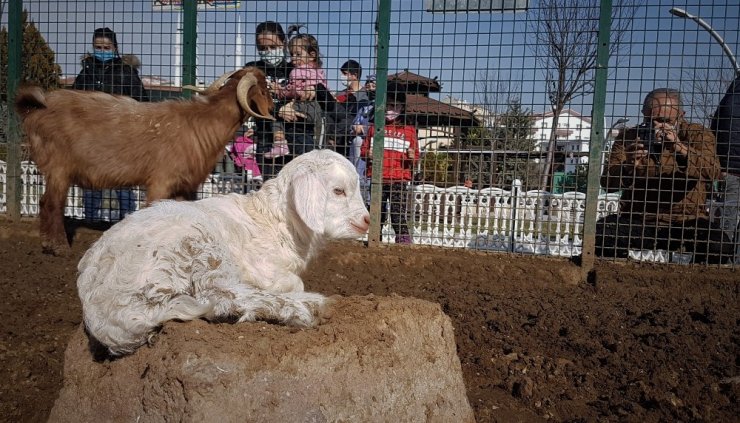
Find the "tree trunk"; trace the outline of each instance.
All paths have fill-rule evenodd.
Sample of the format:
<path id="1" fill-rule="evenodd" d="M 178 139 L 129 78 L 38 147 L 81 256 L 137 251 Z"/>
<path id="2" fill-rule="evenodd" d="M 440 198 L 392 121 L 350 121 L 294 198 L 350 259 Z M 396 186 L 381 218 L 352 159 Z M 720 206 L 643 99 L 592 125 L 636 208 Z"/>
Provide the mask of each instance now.
<path id="1" fill-rule="evenodd" d="M 555 152 L 557 144 L 557 133 L 556 133 L 559 120 L 559 116 L 563 108 L 562 106 L 553 109 L 553 121 L 552 128 L 547 147 L 547 153 L 545 161 L 545 165 L 541 177 L 539 190 L 550 191 L 550 178 L 554 164 Z"/>

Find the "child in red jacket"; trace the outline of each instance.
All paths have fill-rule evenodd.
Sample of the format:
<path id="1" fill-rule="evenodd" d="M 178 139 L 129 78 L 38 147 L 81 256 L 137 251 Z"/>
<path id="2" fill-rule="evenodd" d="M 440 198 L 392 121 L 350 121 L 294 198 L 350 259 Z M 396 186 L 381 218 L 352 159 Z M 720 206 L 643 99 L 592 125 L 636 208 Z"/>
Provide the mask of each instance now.
<path id="1" fill-rule="evenodd" d="M 393 92 L 389 91 L 386 104 L 386 120 L 384 138 L 382 177 L 382 194 L 381 223 L 385 222 L 387 216 L 385 205 L 386 201 L 390 201 L 390 211 L 391 223 L 396 235 L 396 243 L 408 244 L 412 242 L 406 220 L 406 187 L 411 180 L 415 162 L 419 159 L 419 151 L 416 127 L 405 124 L 404 114 L 405 108 L 405 95 L 400 92 Z M 361 156 L 367 159 L 367 177 L 371 177 L 373 172 L 372 151 L 374 128 L 371 125 L 361 148 Z"/>

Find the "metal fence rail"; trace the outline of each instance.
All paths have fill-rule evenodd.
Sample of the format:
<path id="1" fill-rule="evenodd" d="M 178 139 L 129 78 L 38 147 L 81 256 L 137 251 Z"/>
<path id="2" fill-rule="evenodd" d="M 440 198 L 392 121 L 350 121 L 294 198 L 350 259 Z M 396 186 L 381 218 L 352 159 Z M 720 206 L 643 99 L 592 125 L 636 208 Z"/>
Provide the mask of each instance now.
<path id="1" fill-rule="evenodd" d="M 35 214 L 44 185 L 16 123 L 11 104 L 21 80 L 53 89 L 73 87 L 84 65 L 94 58 L 94 29 L 107 27 L 115 32 L 119 57 L 136 69 L 151 102 L 190 96 L 184 85 L 207 86 L 220 75 L 260 59 L 256 30 L 265 20 L 278 22 L 286 34 L 284 60 L 290 62 L 290 26 L 315 38 L 330 100 L 344 101 L 358 128 L 327 111 L 327 103 L 315 103 L 320 111 L 298 126 L 288 121 L 282 131 L 290 155 L 272 158 L 269 153 L 280 136 L 249 120 L 234 137 L 249 144 L 228 143 L 210 177 L 201 186 L 200 197 L 228 191 L 256 189 L 294 155 L 311 148 L 334 148 L 358 165 L 358 174 L 373 216 L 369 242 L 412 242 L 416 244 L 582 257 L 587 265 L 597 255 L 686 263 L 721 250 L 723 263 L 740 253 L 736 231 L 738 223 L 738 138 L 731 121 L 716 131 L 709 129 L 718 106 L 737 74 L 735 55 L 740 37 L 740 9 L 734 1 L 544 0 L 465 2 L 447 0 L 403 1 L 191 1 L 127 0 L 118 2 L 26 0 L 0 3 L 0 161 L 0 212 L 13 218 Z M 714 143 L 703 150 L 691 131 L 678 132 L 682 145 L 668 143 L 648 156 L 649 172 L 615 171 L 628 165 L 617 158 L 637 142 L 633 128 L 646 121 L 645 96 L 656 88 L 676 89 L 682 98 L 675 119 L 654 115 L 678 127 L 683 120 L 705 126 Z M 415 153 L 395 164 L 406 169 L 398 185 L 380 173 L 366 174 L 366 167 L 379 169 L 409 148 Z M 120 217 L 116 191 L 95 210 L 93 219 L 114 220 Z M 85 218 L 82 188 L 71 188 L 65 213 L 72 218 Z M 618 217 L 617 233 L 628 248 L 613 250 L 602 233 Z M 386 121 L 386 101 L 403 92 L 401 119 Z M 680 201 L 690 196 L 692 216 L 681 216 Z M 305 100 L 281 94 L 276 111 L 289 102 Z M 414 140 L 401 137 L 398 127 L 413 127 Z M 362 102 L 357 98 L 372 89 L 376 82 L 374 99 Z M 288 84 L 287 74 L 270 76 L 276 84 Z M 698 169 L 685 166 L 701 154 L 703 162 Z M 137 208 L 146 194 L 134 186 Z M 375 109 L 353 110 L 350 106 L 375 104 Z M 740 112 L 725 108 L 722 117 L 728 119 Z M 645 209 L 658 210 L 658 224 Z M 685 230 L 706 223 L 708 231 Z M 651 187 L 634 195 L 643 182 Z M 669 155 L 677 168 L 668 171 Z"/>

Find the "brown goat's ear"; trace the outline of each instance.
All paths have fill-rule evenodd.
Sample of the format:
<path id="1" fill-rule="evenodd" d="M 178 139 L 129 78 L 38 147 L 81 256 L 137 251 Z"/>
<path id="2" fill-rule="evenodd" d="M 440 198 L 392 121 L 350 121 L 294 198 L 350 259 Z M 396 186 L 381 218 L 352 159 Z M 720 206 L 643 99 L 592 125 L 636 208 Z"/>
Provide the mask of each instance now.
<path id="1" fill-rule="evenodd" d="M 267 88 L 257 84 L 250 88 L 248 97 L 250 101 L 255 107 L 253 107 L 258 113 L 264 116 L 269 116 L 272 120 L 276 119 L 272 115 L 274 105 L 271 94 Z"/>

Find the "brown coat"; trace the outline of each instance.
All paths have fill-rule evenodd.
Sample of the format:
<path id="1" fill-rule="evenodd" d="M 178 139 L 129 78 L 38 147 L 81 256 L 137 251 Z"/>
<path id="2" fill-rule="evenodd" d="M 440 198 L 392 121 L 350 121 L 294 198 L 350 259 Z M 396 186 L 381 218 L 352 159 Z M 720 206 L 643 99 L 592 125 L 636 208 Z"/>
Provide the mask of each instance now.
<path id="1" fill-rule="evenodd" d="M 650 159 L 646 165 L 638 168 L 626 163 L 627 155 L 625 147 L 638 140 L 636 128 L 626 129 L 618 135 L 610 153 L 608 163 L 601 178 L 602 185 L 609 191 L 622 190 L 620 213 L 631 213 L 647 223 L 663 224 L 680 222 L 707 216 L 706 206 L 707 184 L 720 177 L 720 164 L 716 155 L 714 135 L 701 125 L 680 121 L 678 125 L 678 137 L 689 149 L 687 156 L 679 155 L 668 145 L 660 152 L 650 154 Z"/>

